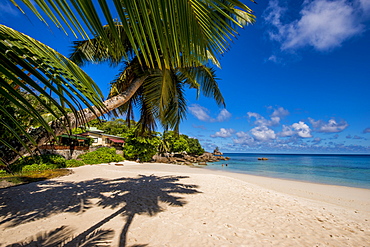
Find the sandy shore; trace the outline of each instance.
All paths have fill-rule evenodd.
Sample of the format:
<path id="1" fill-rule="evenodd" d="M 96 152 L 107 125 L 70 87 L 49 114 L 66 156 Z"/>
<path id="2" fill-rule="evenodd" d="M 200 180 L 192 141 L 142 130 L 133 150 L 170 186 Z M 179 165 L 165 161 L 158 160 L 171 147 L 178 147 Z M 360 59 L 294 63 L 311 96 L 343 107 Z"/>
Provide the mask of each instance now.
<path id="1" fill-rule="evenodd" d="M 370 246 L 370 190 L 299 182 L 260 177 L 165 164 L 139 164 L 132 162 L 124 162 L 124 166 L 106 165 L 85 166 L 73 169 L 74 174 L 56 179 L 23 185 L 0 190 L 0 246 L 15 244 L 40 244 L 32 246 L 76 246 L 80 244 L 87 246 L 95 246 L 99 243 L 108 246 Z"/>

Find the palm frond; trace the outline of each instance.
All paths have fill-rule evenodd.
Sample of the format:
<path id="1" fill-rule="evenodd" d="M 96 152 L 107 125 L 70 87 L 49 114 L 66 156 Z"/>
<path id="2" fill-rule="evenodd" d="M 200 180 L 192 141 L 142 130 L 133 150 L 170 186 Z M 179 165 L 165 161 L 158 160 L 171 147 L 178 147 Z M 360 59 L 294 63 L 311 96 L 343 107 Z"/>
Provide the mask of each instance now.
<path id="1" fill-rule="evenodd" d="M 198 67 L 182 68 L 178 68 L 177 71 L 179 77 L 184 78 L 184 83 L 189 85 L 192 88 L 196 88 L 198 92 L 198 98 L 201 91 L 205 97 L 209 97 L 215 99 L 216 103 L 220 106 L 225 106 L 225 102 L 221 92 L 218 85 L 216 74 L 214 69 L 206 66 L 196 66 Z"/>
<path id="2" fill-rule="evenodd" d="M 115 22 L 114 21 L 115 27 L 113 30 L 109 25 L 105 25 L 103 28 L 110 43 L 113 48 L 114 52 L 111 52 L 105 45 L 104 41 L 101 37 L 97 37 L 92 39 L 81 41 L 75 41 L 72 50 L 70 57 L 71 60 L 80 66 L 84 65 L 86 62 L 90 62 L 97 63 L 106 61 L 110 62 L 112 66 L 116 66 L 122 62 L 130 59 L 133 53 L 133 49 L 125 31 L 123 28 L 121 23 Z"/>
<path id="3" fill-rule="evenodd" d="M 98 87 L 88 75 L 75 64 L 51 48 L 32 38 L 3 25 L 0 25 L 0 75 L 0 95 L 10 103 L 24 111 L 30 118 L 35 120 L 42 126 L 52 135 L 53 131 L 45 120 L 20 92 L 20 90 L 31 95 L 56 118 L 67 115 L 66 107 L 70 108 L 77 118 L 82 120 L 84 118 L 83 114 L 76 113 L 86 106 L 93 112 L 105 110 L 102 101 L 102 95 Z M 19 133 L 21 127 L 19 126 L 11 131 L 8 125 L 7 129 L 12 132 L 14 131 Z M 7 108 L 0 108 L 1 114 L 7 114 Z M 29 139 L 25 132 L 21 131 L 24 137 Z M 45 103 L 44 98 L 48 99 L 49 103 Z M 17 120 L 9 118 L 9 122 Z M 51 105 L 55 106 L 56 110 L 51 108 Z M 65 118 L 67 124 L 68 126 L 68 118 Z M 98 108 L 92 108 L 93 104 Z"/>
<path id="4" fill-rule="evenodd" d="M 90 32 L 93 36 L 89 38 L 100 37 L 110 53 L 119 52 L 125 52 L 123 44 L 119 42 L 120 38 L 119 32 L 112 19 L 117 16 L 118 21 L 122 23 L 122 27 L 136 55 L 141 54 L 140 63 L 151 68 L 172 68 L 204 64 L 209 60 L 209 51 L 214 58 L 227 51 L 231 40 L 238 34 L 237 27 L 241 27 L 247 23 L 253 23 L 255 18 L 250 8 L 238 0 L 196 0 L 192 1 L 184 0 L 149 0 L 145 1 L 133 0 L 113 0 L 113 4 L 106 0 L 100 0 L 97 4 L 92 1 L 78 1 L 58 0 L 56 5 L 53 1 L 34 0 L 35 6 L 28 0 L 11 0 L 22 11 L 17 2 L 21 1 L 42 20 L 46 22 L 40 12 L 44 13 L 57 27 L 63 30 L 71 30 L 75 35 L 80 34 L 84 39 Z M 117 40 L 118 50 L 112 44 L 103 27 L 105 23 L 112 29 L 112 38 Z M 181 55 L 187 59 L 182 60 Z M 99 17 L 98 13 L 103 13 Z"/>
<path id="5" fill-rule="evenodd" d="M 175 97 L 171 98 L 171 100 L 167 106 L 165 110 L 164 118 L 161 120 L 162 126 L 163 126 L 165 130 L 172 129 L 177 133 L 179 133 L 179 128 L 180 124 L 186 117 L 187 104 L 183 87 L 183 83 L 181 83 L 178 81 L 174 83 L 176 87 L 175 90 Z"/>

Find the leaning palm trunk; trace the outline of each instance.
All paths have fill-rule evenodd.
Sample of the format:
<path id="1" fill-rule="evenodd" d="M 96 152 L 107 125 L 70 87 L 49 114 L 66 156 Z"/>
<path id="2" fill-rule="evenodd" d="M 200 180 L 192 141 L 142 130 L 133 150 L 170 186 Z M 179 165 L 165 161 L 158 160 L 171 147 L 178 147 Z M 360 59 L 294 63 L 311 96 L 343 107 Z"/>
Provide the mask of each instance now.
<path id="1" fill-rule="evenodd" d="M 143 76 L 132 81 L 129 86 L 125 91 L 120 94 L 110 98 L 102 103 L 105 105 L 104 110 L 98 111 L 92 107 L 93 109 L 85 108 L 77 113 L 84 116 L 80 119 L 76 119 L 76 114 L 71 113 L 67 115 L 69 120 L 69 124 L 67 126 L 65 123 L 66 118 L 62 118 L 51 122 L 50 126 L 56 136 L 60 135 L 101 116 L 119 107 L 127 102 L 134 94 L 143 83 L 147 76 Z M 5 164 L 9 165 L 15 162 L 16 160 L 29 152 L 22 144 L 15 142 L 17 143 L 12 143 L 13 147 L 18 152 L 15 152 L 3 146 L 0 152 L 4 156 L 0 158 Z M 40 127 L 33 130 L 29 133 L 37 145 L 33 145 L 31 141 L 24 140 L 32 152 L 45 143 L 50 140 L 50 133 L 44 127 Z"/>

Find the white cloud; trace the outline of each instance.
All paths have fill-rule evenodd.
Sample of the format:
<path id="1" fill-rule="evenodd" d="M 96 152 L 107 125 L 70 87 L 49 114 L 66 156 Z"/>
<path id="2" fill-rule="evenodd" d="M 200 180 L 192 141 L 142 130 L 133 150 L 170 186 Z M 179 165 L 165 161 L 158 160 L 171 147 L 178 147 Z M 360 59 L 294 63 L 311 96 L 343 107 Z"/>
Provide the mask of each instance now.
<path id="1" fill-rule="evenodd" d="M 294 123 L 292 126 L 296 132 L 298 136 L 304 138 L 308 138 L 312 137 L 311 132 L 311 130 L 309 126 L 303 122 L 301 121 L 297 122 L 299 123 Z"/>
<path id="2" fill-rule="evenodd" d="M 369 17 L 370 13 L 370 0 L 359 0 L 359 4 L 361 9 L 362 9 L 364 17 L 367 18 Z"/>
<path id="3" fill-rule="evenodd" d="M 248 145 L 252 145 L 254 142 L 254 138 L 249 135 L 248 133 L 241 131 L 236 133 L 237 138 L 235 139 L 233 139 L 233 141 L 235 144 Z"/>
<path id="4" fill-rule="evenodd" d="M 336 120 L 332 119 L 330 119 L 327 123 L 321 120 L 315 121 L 314 119 L 310 118 L 309 119 L 309 120 L 312 125 L 316 130 L 316 131 L 324 133 L 335 133 L 340 132 L 347 128 L 350 125 L 345 121 L 337 122 Z"/>
<path id="5" fill-rule="evenodd" d="M 293 127 L 284 125 L 282 126 L 282 130 L 279 134 L 279 136 L 286 137 L 292 136 L 296 134 L 296 132 L 291 128 Z"/>
<path id="6" fill-rule="evenodd" d="M 253 117 L 257 119 L 263 118 L 260 114 L 251 112 L 247 112 L 248 117 L 251 118 Z"/>
<path id="7" fill-rule="evenodd" d="M 275 130 L 270 129 L 265 126 L 259 126 L 261 127 L 256 127 L 251 130 L 251 133 L 257 140 L 262 141 L 267 141 L 271 140 L 276 139 L 276 135 L 274 131 Z"/>
<path id="8" fill-rule="evenodd" d="M 220 131 L 219 131 L 214 134 L 210 136 L 214 138 L 217 137 L 226 138 L 231 137 L 234 132 L 235 134 L 235 130 L 234 130 L 230 128 L 231 129 L 220 128 Z"/>
<path id="9" fill-rule="evenodd" d="M 222 109 L 218 116 L 217 115 L 216 121 L 218 122 L 222 122 L 227 120 L 231 117 L 231 113 L 226 110 L 227 109 Z"/>
<path id="10" fill-rule="evenodd" d="M 283 108 L 284 107 L 280 107 L 276 109 L 275 108 L 272 114 L 270 115 L 272 123 L 272 125 L 276 125 L 280 123 L 281 118 L 285 117 L 285 116 L 289 115 L 289 111 Z M 270 108 L 272 108 L 271 106 Z"/>
<path id="11" fill-rule="evenodd" d="M 267 119 L 257 113 L 249 112 L 247 114 L 249 118 L 254 118 L 256 119 L 254 123 L 255 125 L 260 126 L 275 126 L 280 124 L 281 117 L 282 118 L 288 115 L 289 115 L 289 111 L 283 108 L 284 107 L 280 107 L 276 109 L 275 108 L 272 114 L 270 116 L 270 120 Z M 269 109 L 273 109 L 270 105 Z"/>
<path id="12" fill-rule="evenodd" d="M 284 107 L 280 107 L 276 109 L 274 109 L 274 111 L 271 115 L 271 117 L 283 117 L 289 115 L 289 111 L 283 108 Z M 271 107 L 270 107 L 271 109 L 273 108 Z"/>
<path id="13" fill-rule="evenodd" d="M 249 134 L 243 131 L 239 131 L 241 132 L 237 132 L 236 135 L 238 138 L 249 138 L 250 137 Z"/>
<path id="14" fill-rule="evenodd" d="M 208 121 L 212 118 L 208 115 L 209 110 L 208 109 L 197 104 L 194 104 L 188 107 L 188 108 L 191 113 L 192 114 L 198 119 L 202 121 Z"/>
<path id="15" fill-rule="evenodd" d="M 226 110 L 227 109 L 222 109 L 216 118 L 212 118 L 209 114 L 209 110 L 206 108 L 197 104 L 193 104 L 187 108 L 189 109 L 189 110 L 192 115 L 193 115 L 199 120 L 207 122 L 222 122 L 227 120 L 231 117 L 231 113 Z"/>
<path id="16" fill-rule="evenodd" d="M 282 50 L 297 49 L 309 46 L 321 51 L 326 51 L 341 46 L 342 43 L 353 36 L 360 34 L 364 31 L 364 25 L 360 24 L 363 18 L 357 13 L 364 12 L 369 6 L 368 0 L 357 0 L 356 2 L 361 4 L 351 4 L 344 0 L 331 1 L 327 0 L 311 0 L 304 1 L 302 11 L 301 9 L 299 18 L 288 23 L 283 23 L 284 15 L 287 9 L 280 7 L 278 1 L 274 0 L 269 2 L 269 6 L 265 13 L 265 20 L 274 27 L 274 31 L 270 31 L 269 35 L 271 39 L 280 42 Z"/>
<path id="17" fill-rule="evenodd" d="M 363 130 L 363 133 L 370 133 L 370 128 L 367 128 Z"/>
<path id="18" fill-rule="evenodd" d="M 308 138 L 312 137 L 310 128 L 308 125 L 301 121 L 297 122 L 299 123 L 295 123 L 290 126 L 283 125 L 282 127 L 282 131 L 277 134 L 282 137 L 288 137 L 297 136 L 303 138 Z"/>
<path id="19" fill-rule="evenodd" d="M 255 125 L 260 126 L 270 125 L 269 120 L 266 120 L 264 117 L 257 113 L 251 112 L 247 112 L 248 117 L 251 119 L 251 118 L 255 118 L 256 119 L 254 123 Z"/>
<path id="20" fill-rule="evenodd" d="M 271 61 L 277 63 L 278 61 L 278 60 L 277 56 L 273 55 L 271 55 L 268 59 L 268 61 Z"/>

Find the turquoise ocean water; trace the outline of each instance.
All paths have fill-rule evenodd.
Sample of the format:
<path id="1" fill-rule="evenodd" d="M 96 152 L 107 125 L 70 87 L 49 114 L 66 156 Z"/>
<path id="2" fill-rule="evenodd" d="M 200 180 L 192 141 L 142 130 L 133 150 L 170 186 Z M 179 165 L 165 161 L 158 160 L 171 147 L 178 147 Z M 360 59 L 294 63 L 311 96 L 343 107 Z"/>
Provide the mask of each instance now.
<path id="1" fill-rule="evenodd" d="M 207 169 L 225 170 L 225 171 L 270 177 L 294 180 L 328 184 L 362 188 L 370 189 L 370 155 L 329 155 L 289 154 L 257 154 L 235 153 L 226 153 L 222 156 L 230 157 L 230 160 L 216 162 L 207 166 Z M 269 159 L 265 161 L 258 160 L 259 157 L 265 157 Z"/>

